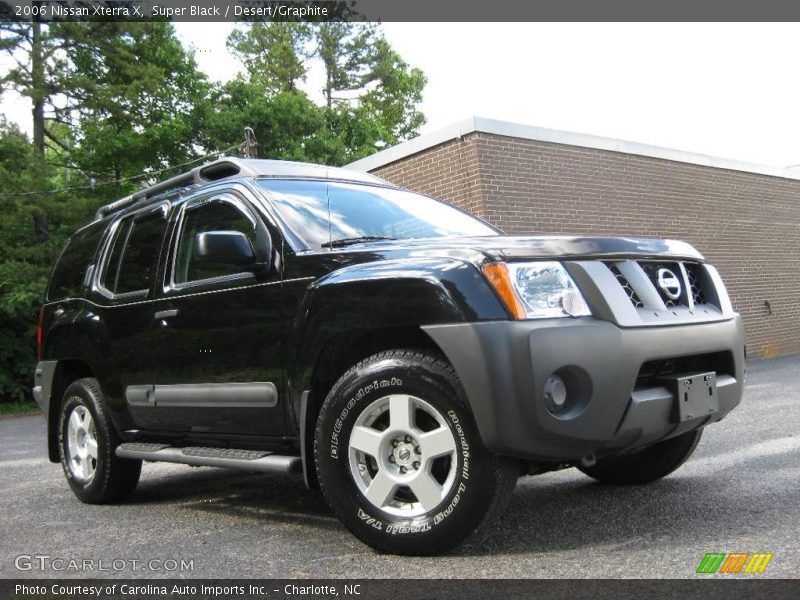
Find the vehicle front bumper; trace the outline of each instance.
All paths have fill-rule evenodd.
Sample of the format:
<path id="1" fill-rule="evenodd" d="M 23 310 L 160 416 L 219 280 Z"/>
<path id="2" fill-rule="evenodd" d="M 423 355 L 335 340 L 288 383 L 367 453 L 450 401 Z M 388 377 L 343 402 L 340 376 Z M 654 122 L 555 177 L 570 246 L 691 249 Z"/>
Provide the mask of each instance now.
<path id="1" fill-rule="evenodd" d="M 720 420 L 741 401 L 744 379 L 744 333 L 740 315 L 730 319 L 687 325 L 621 328 L 610 322 L 592 318 L 497 321 L 426 326 L 422 328 L 436 342 L 453 365 L 463 385 L 484 445 L 496 454 L 541 461 L 569 461 L 591 456 L 619 453 L 680 434 Z M 693 357 L 715 353 L 730 353 L 728 372 L 717 372 L 718 412 L 679 422 L 676 396 L 665 386 L 636 387 L 637 377 L 644 363 L 655 360 Z M 563 414 L 553 415 L 544 402 L 545 381 L 554 373 L 565 376 L 571 408 Z"/>

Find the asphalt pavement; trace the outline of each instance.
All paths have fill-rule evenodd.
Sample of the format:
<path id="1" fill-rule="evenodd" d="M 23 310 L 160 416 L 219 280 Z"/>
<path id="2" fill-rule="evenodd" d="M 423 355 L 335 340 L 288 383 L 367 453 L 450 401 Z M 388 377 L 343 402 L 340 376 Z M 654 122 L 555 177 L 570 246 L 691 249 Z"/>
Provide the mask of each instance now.
<path id="1" fill-rule="evenodd" d="M 93 575 L 105 577 L 359 577 L 445 578 L 464 577 L 547 577 L 678 578 L 695 577 L 695 570 L 706 552 L 768 552 L 774 555 L 764 574 L 749 576 L 797 578 L 800 565 L 800 356 L 750 363 L 743 404 L 723 421 L 708 427 L 693 458 L 669 478 L 647 486 L 613 487 L 600 485 L 573 469 L 520 480 L 507 513 L 492 530 L 472 538 L 446 556 L 420 558 L 381 555 L 353 538 L 332 515 L 319 492 L 307 491 L 300 479 L 166 464 L 146 464 L 137 492 L 122 505 L 84 506 L 70 492 L 59 465 L 46 461 L 44 420 L 41 416 L 0 419 L 0 577 L 86 577 L 89 573 L 71 569 L 78 562 L 108 569 Z"/>

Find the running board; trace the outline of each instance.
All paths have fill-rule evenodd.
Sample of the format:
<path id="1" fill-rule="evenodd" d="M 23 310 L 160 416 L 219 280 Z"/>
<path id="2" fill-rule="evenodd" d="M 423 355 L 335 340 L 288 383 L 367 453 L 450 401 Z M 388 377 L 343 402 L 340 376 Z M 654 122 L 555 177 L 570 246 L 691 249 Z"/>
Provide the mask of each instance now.
<path id="1" fill-rule="evenodd" d="M 180 448 L 163 444 L 136 442 L 120 444 L 116 449 L 116 455 L 121 458 L 174 463 L 196 466 L 209 466 L 272 473 L 296 474 L 302 471 L 301 457 L 280 455 L 264 451 L 223 448 L 191 447 Z"/>

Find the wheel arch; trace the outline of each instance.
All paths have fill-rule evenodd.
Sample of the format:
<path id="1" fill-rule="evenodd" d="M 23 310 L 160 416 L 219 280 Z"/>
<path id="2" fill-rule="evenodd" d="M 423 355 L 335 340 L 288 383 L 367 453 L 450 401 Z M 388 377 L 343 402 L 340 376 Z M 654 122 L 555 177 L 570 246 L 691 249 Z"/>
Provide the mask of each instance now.
<path id="1" fill-rule="evenodd" d="M 359 362 L 382 351 L 404 349 L 420 350 L 439 355 L 446 360 L 445 356 L 441 349 L 419 326 L 403 326 L 379 328 L 342 333 L 333 337 L 324 346 L 317 356 L 312 369 L 308 389 L 301 391 L 299 402 L 298 415 L 303 472 L 306 485 L 315 490 L 318 486 L 316 472 L 313 460 L 314 432 L 321 407 L 330 390 L 338 379 L 350 368 Z"/>
<path id="2" fill-rule="evenodd" d="M 54 373 L 47 416 L 47 435 L 48 457 L 51 462 L 56 463 L 60 461 L 58 445 L 58 432 L 59 416 L 63 402 L 63 396 L 68 386 L 75 381 L 83 378 L 95 376 L 95 371 L 83 360 L 60 360 L 57 365 Z"/>
<path id="3" fill-rule="evenodd" d="M 402 259 L 353 264 L 330 272 L 306 288 L 299 301 L 288 340 L 287 364 L 288 416 L 287 430 L 299 437 L 307 483 L 313 487 L 316 475 L 311 461 L 314 425 L 325 397 L 337 379 L 360 360 L 381 351 L 396 349 L 415 349 L 429 351 L 444 356 L 444 352 L 421 327 L 430 324 L 455 323 L 468 321 L 507 319 L 507 313 L 476 266 L 462 258 L 417 256 Z"/>

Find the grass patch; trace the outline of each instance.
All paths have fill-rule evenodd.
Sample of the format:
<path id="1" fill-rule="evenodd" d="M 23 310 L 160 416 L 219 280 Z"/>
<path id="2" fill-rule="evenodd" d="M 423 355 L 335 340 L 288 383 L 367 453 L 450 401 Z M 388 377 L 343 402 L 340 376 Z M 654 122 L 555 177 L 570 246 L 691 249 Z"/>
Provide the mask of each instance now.
<path id="1" fill-rule="evenodd" d="M 40 409 L 38 405 L 32 402 L 0 402 L 0 415 L 7 415 L 22 414 L 36 412 L 40 412 Z"/>

